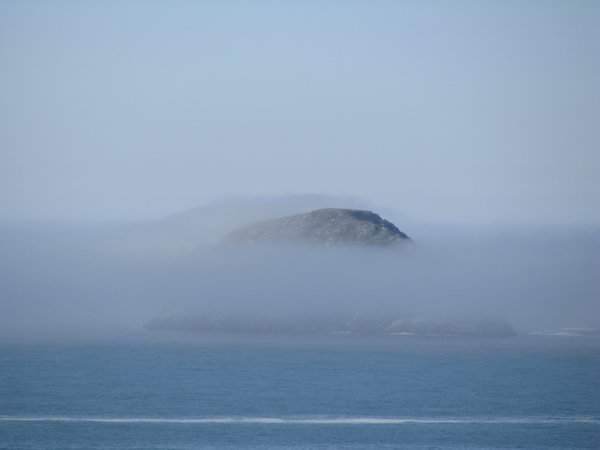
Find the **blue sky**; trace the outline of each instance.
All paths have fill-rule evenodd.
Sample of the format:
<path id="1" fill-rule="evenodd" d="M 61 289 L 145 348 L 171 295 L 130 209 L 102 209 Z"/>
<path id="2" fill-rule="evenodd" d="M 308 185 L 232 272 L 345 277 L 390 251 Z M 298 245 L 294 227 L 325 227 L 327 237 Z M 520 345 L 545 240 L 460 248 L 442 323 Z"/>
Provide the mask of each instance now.
<path id="1" fill-rule="evenodd" d="M 398 209 L 414 219 L 433 222 L 600 223 L 600 155 L 600 3 L 591 1 L 490 1 L 322 2 L 60 1 L 0 1 L 0 219 L 100 220 L 160 217 L 229 194 L 263 195 L 308 192 L 352 195 Z"/>

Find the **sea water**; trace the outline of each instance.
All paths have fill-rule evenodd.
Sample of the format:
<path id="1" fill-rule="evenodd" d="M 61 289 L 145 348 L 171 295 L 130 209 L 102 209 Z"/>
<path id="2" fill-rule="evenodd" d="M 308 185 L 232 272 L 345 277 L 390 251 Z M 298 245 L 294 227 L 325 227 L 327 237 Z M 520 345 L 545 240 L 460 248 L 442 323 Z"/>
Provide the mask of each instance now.
<path id="1" fill-rule="evenodd" d="M 600 338 L 596 336 L 520 336 L 509 338 L 477 338 L 397 336 L 375 337 L 335 336 L 317 338 L 274 336 L 225 336 L 147 332 L 132 336 L 46 342 L 5 342 L 0 345 L 0 449 L 232 449 L 313 448 L 354 449 L 400 448 L 600 448 Z"/>

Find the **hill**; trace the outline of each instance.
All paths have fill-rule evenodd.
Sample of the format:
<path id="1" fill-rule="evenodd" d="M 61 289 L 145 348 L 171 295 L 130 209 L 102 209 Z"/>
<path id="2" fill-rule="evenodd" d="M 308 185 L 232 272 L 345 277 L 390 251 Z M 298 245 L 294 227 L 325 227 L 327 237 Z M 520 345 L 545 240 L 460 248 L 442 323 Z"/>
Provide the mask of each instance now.
<path id="1" fill-rule="evenodd" d="M 226 236 L 225 243 L 234 244 L 275 243 L 308 243 L 328 246 L 339 244 L 363 244 L 377 246 L 387 246 L 410 240 L 406 234 L 402 232 L 392 223 L 383 219 L 378 215 L 370 211 L 362 210 L 331 208 L 326 208 L 300 214 L 260 222 L 237 229 Z"/>

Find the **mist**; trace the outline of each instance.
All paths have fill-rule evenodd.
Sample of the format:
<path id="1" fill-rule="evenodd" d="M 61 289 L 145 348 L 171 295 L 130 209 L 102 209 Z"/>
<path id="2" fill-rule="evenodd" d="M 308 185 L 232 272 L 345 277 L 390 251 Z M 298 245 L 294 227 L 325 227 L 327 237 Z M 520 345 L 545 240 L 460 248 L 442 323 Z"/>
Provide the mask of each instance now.
<path id="1" fill-rule="evenodd" d="M 306 2 L 294 5 L 269 2 L 122 2 L 111 1 L 78 3 L 60 0 L 47 3 L 24 1 L 0 3 L 0 219 L 5 220 L 76 220 L 108 221 L 156 219 L 208 203 L 222 195 L 242 193 L 253 196 L 304 192 L 348 194 L 400 209 L 417 221 L 440 223 L 598 223 L 600 88 L 600 31 L 597 25 L 600 6 L 595 2 L 467 2 Z"/>
<path id="2" fill-rule="evenodd" d="M 75 337 L 143 329 L 154 317 L 219 315 L 244 319 L 271 317 L 327 317 L 333 315 L 376 317 L 432 317 L 437 318 L 500 317 L 509 321 L 519 332 L 560 327 L 600 327 L 600 285 L 597 275 L 600 264 L 600 230 L 588 227 L 445 226 L 395 222 L 414 242 L 400 248 L 383 249 L 354 246 L 324 248 L 298 245 L 264 245 L 232 246 L 220 242 L 228 232 L 258 217 L 269 218 L 344 201 L 358 206 L 359 199 L 312 195 L 222 201 L 160 221 L 105 225 L 55 225 L 3 226 L 0 235 L 0 284 L 1 288 L 0 323 L 3 338 L 66 336 Z M 180 230 L 194 228 L 195 235 L 182 235 Z"/>
<path id="3" fill-rule="evenodd" d="M 500 315 L 520 329 L 550 326 L 598 326 L 600 190 L 600 63 L 599 3 L 593 2 L 374 2 L 306 2 L 294 5 L 265 2 L 75 2 L 58 0 L 50 2 L 0 2 L 0 331 L 3 335 L 99 332 L 117 328 L 140 329 L 154 317 L 171 314 L 357 314 L 417 316 Z M 411 248 L 381 252 L 357 248 L 232 248 L 220 244 L 226 233 L 249 223 L 325 207 L 369 209 L 390 220 L 414 240 Z"/>
<path id="4" fill-rule="evenodd" d="M 409 448 L 597 448 L 600 439 L 600 1 L 590 0 L 324 0 L 316 1 L 228 0 L 0 0 L 0 448 L 338 449 Z"/>

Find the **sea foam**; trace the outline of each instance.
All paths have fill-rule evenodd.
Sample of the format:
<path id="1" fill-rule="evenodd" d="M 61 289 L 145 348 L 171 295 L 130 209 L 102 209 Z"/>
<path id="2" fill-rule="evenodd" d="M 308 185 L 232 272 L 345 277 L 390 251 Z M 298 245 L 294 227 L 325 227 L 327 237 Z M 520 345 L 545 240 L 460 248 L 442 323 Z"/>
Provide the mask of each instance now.
<path id="1" fill-rule="evenodd" d="M 308 417 L 227 417 L 170 418 L 130 417 L 97 417 L 75 416 L 0 416 L 0 422 L 85 422 L 115 424 L 215 424 L 257 424 L 288 425 L 378 425 L 431 424 L 536 424 L 572 424 L 577 423 L 600 424 L 600 417 L 581 416 L 539 417 L 498 417 L 462 418 L 380 417 L 324 417 L 320 416 Z"/>

